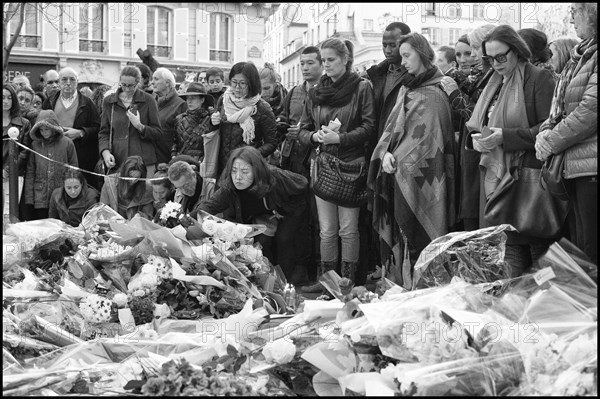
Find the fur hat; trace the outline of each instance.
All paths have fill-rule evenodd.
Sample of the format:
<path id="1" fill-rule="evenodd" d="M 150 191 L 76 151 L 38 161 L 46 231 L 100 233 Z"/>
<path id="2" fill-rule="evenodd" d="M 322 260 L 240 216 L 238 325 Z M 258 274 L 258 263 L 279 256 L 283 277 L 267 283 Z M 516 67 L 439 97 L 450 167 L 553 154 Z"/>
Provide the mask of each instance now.
<path id="1" fill-rule="evenodd" d="M 54 111 L 52 110 L 43 110 L 40 111 L 35 124 L 31 130 L 30 135 L 32 139 L 39 139 L 38 134 L 38 130 L 42 127 L 46 127 L 58 134 L 62 134 L 63 130 Z"/>

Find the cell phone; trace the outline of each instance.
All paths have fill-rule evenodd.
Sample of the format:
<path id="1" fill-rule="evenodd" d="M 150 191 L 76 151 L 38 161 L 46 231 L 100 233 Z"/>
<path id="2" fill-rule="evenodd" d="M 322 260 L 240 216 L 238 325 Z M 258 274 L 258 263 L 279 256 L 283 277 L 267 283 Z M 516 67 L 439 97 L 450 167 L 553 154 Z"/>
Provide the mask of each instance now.
<path id="1" fill-rule="evenodd" d="M 491 129 L 489 127 L 485 126 L 482 129 L 481 134 L 483 138 L 487 137 L 493 133 Z"/>
<path id="2" fill-rule="evenodd" d="M 482 138 L 482 133 L 474 133 L 472 135 L 471 133 L 471 137 L 475 140 L 478 140 Z"/>
<path id="3" fill-rule="evenodd" d="M 138 108 L 137 104 L 131 104 L 129 108 L 129 109 L 133 114 L 137 114 L 138 112 Z"/>

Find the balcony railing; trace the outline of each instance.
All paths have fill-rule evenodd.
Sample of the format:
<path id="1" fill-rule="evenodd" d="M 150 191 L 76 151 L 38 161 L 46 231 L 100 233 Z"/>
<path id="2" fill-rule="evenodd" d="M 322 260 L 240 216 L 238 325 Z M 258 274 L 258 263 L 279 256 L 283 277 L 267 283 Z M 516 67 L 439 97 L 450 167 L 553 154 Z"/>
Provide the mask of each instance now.
<path id="1" fill-rule="evenodd" d="M 231 51 L 221 50 L 210 50 L 210 59 L 211 61 L 232 62 L 232 53 Z"/>
<path id="2" fill-rule="evenodd" d="M 41 37 L 40 36 L 28 35 L 20 35 L 17 39 L 15 43 L 15 47 L 35 48 L 39 48 L 40 44 Z M 12 38 L 13 34 L 12 36 L 11 34 L 11 40 Z"/>
<path id="3" fill-rule="evenodd" d="M 171 56 L 171 47 L 166 46 L 162 46 L 148 45 L 148 49 L 152 52 L 153 56 L 158 57 L 166 58 L 170 58 Z"/>
<path id="4" fill-rule="evenodd" d="M 79 40 L 79 51 L 88 52 L 105 53 L 107 49 L 107 44 L 105 41 L 97 40 Z"/>

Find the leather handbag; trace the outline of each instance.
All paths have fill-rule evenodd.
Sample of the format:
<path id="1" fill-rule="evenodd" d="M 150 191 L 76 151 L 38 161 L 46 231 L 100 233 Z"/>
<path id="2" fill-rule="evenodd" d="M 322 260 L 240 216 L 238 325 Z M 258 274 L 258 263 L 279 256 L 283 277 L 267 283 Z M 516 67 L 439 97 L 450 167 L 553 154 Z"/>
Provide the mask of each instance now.
<path id="1" fill-rule="evenodd" d="M 540 183 L 543 189 L 548 191 L 557 198 L 565 201 L 569 199 L 563 175 L 564 167 L 564 152 L 557 154 L 552 154 L 544 163 L 541 170 L 541 176 Z"/>
<path id="2" fill-rule="evenodd" d="M 365 161 L 354 163 L 344 162 L 337 157 L 337 146 L 333 146 L 335 150 L 326 150 L 317 148 L 317 155 L 314 162 L 314 167 L 311 175 L 313 188 L 315 195 L 324 200 L 343 207 L 354 208 L 359 207 L 367 202 L 367 190 L 366 186 L 367 176 L 367 169 Z M 335 155 L 330 152 L 336 152 Z"/>
<path id="3" fill-rule="evenodd" d="M 484 219 L 493 225 L 510 224 L 522 234 L 534 237 L 550 239 L 557 238 L 566 219 L 568 208 L 568 201 L 561 200 L 540 186 L 541 169 L 523 167 L 523 156 L 518 167 L 511 167 L 510 172 L 506 174 L 486 204 L 484 210 Z"/>

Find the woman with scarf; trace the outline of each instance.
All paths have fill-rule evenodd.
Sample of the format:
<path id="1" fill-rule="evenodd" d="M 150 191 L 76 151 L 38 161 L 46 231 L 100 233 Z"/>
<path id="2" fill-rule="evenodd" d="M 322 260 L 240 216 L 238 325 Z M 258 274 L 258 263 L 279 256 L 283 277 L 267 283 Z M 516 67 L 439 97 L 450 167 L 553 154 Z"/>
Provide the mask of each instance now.
<path id="1" fill-rule="evenodd" d="M 64 170 L 63 179 L 63 186 L 55 189 L 52 194 L 49 206 L 49 218 L 53 218 L 58 219 L 74 227 L 79 226 L 86 211 L 98 202 L 99 194 L 95 188 L 88 184 L 82 172 L 78 170 L 69 169 Z"/>
<path id="2" fill-rule="evenodd" d="M 571 208 L 568 217 L 571 240 L 596 264 L 597 257 L 597 129 L 597 3 L 573 3 L 570 9 L 570 17 L 578 36 L 583 41 L 572 50 L 572 57 L 563 70 L 553 96 L 550 117 L 540 127 L 541 133 L 537 136 L 535 146 L 537 158 L 544 161 L 552 154 L 558 154 L 564 151 L 564 178 L 567 183 L 567 190 L 571 204 Z"/>
<path id="3" fill-rule="evenodd" d="M 480 185 L 480 228 L 490 225 L 483 219 L 483 211 L 487 202 L 511 167 L 519 165 L 522 161 L 523 167 L 541 168 L 541 163 L 535 159 L 534 145 L 541 123 L 547 119 L 550 110 L 551 94 L 554 89 L 554 80 L 550 71 L 533 66 L 529 61 L 531 53 L 526 43 L 510 25 L 501 25 L 492 30 L 482 43 L 483 59 L 492 66 L 494 72 L 478 100 L 472 116 L 466 125 L 470 132 L 474 149 L 481 153 L 480 168 L 481 172 Z M 547 250 L 549 241 L 541 238 L 528 236 L 515 232 L 507 232 L 505 261 L 511 268 L 512 277 L 517 277 Z M 485 137 L 480 133 L 486 131 L 485 126 L 492 131 Z"/>
<path id="4" fill-rule="evenodd" d="M 426 38 L 417 33 L 410 33 L 399 40 L 399 50 L 405 67 L 412 78 L 406 81 L 398 94 L 396 104 L 386 123 L 386 127 L 373 153 L 369 170 L 368 184 L 375 194 L 373 205 L 373 227 L 380 233 L 380 247 L 382 263 L 388 270 L 390 278 L 408 289 L 412 289 L 412 268 L 422 250 L 434 239 L 447 233 L 454 220 L 454 137 L 449 100 L 442 88 L 443 73 L 433 63 L 435 54 Z"/>
<path id="5" fill-rule="evenodd" d="M 154 212 L 154 202 L 153 191 L 149 183 L 145 180 L 147 176 L 147 169 L 141 156 L 130 156 L 121 165 L 118 172 L 114 174 L 105 176 L 105 184 L 103 185 L 100 197 L 100 202 L 109 206 L 127 220 L 131 220 L 138 213 L 143 217 L 147 219 L 151 219 Z"/>
<path id="6" fill-rule="evenodd" d="M 301 120 L 300 140 L 303 145 L 312 147 L 313 151 L 317 149 L 337 152 L 337 157 L 345 162 L 360 163 L 365 161 L 365 149 L 373 135 L 377 134 L 375 128 L 374 95 L 370 83 L 361 79 L 353 70 L 352 66 L 354 57 L 352 42 L 333 38 L 323 42 L 320 51 L 325 73 L 315 87 L 310 89 Z M 342 276 L 353 279 L 359 259 L 359 235 L 358 224 L 360 207 L 352 208 L 343 207 L 317 197 L 316 202 L 320 228 L 320 238 L 321 264 L 318 268 L 318 276 L 337 267 L 338 261 L 338 236 L 341 240 Z M 337 118 L 341 124 L 340 129 L 336 131 L 326 127 Z M 319 283 L 315 286 L 306 287 L 306 293 L 320 287 Z"/>
<path id="7" fill-rule="evenodd" d="M 211 119 L 213 126 L 218 126 L 220 137 L 217 177 L 225 168 L 231 151 L 242 146 L 251 145 L 258 149 L 263 157 L 267 157 L 275 151 L 277 143 L 277 131 L 275 117 L 269 104 L 261 98 L 261 83 L 258 71 L 253 63 L 247 62 L 239 62 L 234 65 L 229 74 L 230 86 L 220 99 L 217 105 L 217 112 L 212 114 Z"/>
<path id="8" fill-rule="evenodd" d="M 264 68 L 260 70 L 259 74 L 261 81 L 261 96 L 272 108 L 273 112 L 276 117 L 280 115 L 283 109 L 285 98 L 287 94 L 287 91 L 279 81 L 279 75 L 275 70 L 273 65 L 266 62 Z"/>

